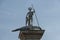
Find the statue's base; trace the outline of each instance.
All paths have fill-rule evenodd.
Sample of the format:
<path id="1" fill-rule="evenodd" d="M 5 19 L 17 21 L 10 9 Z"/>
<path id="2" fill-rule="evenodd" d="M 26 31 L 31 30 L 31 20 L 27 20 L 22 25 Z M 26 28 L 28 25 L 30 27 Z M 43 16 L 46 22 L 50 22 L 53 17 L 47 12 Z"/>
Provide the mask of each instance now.
<path id="1" fill-rule="evenodd" d="M 22 27 L 20 32 L 19 37 L 21 40 L 40 40 L 41 39 L 43 35 L 45 30 L 43 30 L 39 27 L 35 26 L 32 27 L 26 26 L 24 27 Z M 24 29 L 24 30 L 23 31 L 23 29 Z"/>

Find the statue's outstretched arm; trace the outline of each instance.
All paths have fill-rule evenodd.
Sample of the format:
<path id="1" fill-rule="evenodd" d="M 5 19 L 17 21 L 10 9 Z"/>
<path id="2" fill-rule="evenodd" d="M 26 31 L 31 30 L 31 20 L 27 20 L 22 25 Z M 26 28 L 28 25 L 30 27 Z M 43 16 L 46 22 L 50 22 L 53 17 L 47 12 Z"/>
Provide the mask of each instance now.
<path id="1" fill-rule="evenodd" d="M 33 13 L 35 13 L 35 9 L 33 9 Z"/>

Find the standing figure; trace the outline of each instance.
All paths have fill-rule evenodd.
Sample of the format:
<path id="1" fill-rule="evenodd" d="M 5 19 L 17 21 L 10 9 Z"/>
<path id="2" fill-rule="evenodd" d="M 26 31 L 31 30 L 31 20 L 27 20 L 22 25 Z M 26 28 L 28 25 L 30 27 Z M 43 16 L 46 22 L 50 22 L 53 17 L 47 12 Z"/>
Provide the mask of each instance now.
<path id="1" fill-rule="evenodd" d="M 33 19 L 33 15 L 35 12 L 35 10 L 30 7 L 28 9 L 29 11 L 26 16 L 26 26 L 28 26 L 32 25 Z"/>

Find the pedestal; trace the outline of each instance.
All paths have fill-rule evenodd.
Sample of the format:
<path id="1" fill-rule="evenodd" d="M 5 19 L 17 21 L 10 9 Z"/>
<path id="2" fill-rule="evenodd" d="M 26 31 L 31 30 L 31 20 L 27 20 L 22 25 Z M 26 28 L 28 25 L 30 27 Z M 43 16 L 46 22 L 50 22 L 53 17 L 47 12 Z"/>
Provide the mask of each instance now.
<path id="1" fill-rule="evenodd" d="M 42 37 L 44 33 L 45 30 L 40 29 L 39 27 L 35 26 L 34 27 L 30 27 L 30 29 L 27 30 L 21 30 L 19 34 L 19 38 L 20 40 L 40 40 Z M 25 28 L 26 29 L 25 27 L 22 28 L 21 29 L 24 29 Z M 28 28 L 29 28 L 29 27 Z"/>

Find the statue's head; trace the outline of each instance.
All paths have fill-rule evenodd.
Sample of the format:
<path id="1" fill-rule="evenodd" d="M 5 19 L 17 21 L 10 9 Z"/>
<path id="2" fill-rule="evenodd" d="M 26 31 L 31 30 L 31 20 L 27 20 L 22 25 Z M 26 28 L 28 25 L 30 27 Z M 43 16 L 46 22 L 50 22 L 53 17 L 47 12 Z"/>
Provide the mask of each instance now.
<path id="1" fill-rule="evenodd" d="M 32 9 L 33 8 L 29 7 L 28 10 L 31 11 Z"/>

